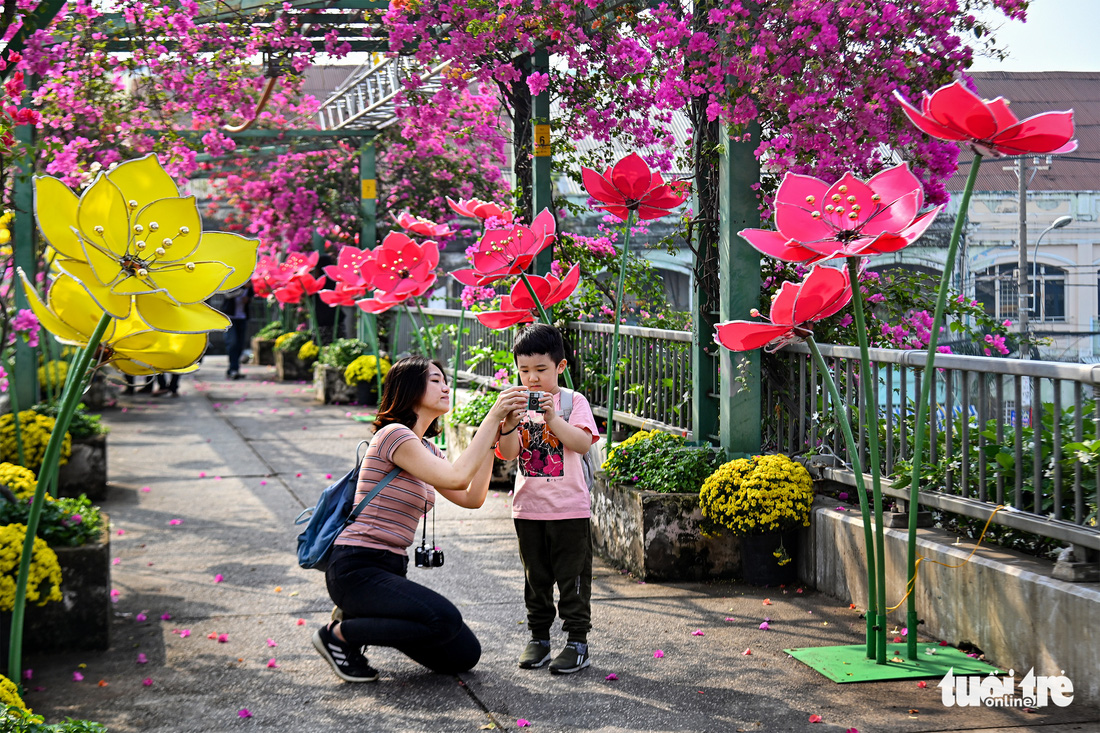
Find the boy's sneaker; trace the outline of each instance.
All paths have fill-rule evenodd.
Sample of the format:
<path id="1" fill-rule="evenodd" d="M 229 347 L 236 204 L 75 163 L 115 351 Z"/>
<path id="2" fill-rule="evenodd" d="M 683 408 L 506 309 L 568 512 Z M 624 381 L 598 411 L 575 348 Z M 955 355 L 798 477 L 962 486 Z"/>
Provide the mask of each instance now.
<path id="1" fill-rule="evenodd" d="M 577 642 L 568 642 L 565 648 L 553 660 L 550 664 L 550 672 L 554 674 L 569 674 L 577 672 L 591 664 L 587 643 Z"/>
<path id="2" fill-rule="evenodd" d="M 370 666 L 366 658 L 359 649 L 354 648 L 350 645 L 337 639 L 327 624 L 321 627 L 315 631 L 312 641 L 314 646 L 324 659 L 329 662 L 337 676 L 348 682 L 367 682 L 376 681 L 379 677 L 379 672 Z"/>
<path id="3" fill-rule="evenodd" d="M 531 639 L 522 653 L 518 663 L 520 668 L 527 669 L 535 669 L 540 668 L 545 665 L 550 661 L 550 644 L 549 640 Z"/>

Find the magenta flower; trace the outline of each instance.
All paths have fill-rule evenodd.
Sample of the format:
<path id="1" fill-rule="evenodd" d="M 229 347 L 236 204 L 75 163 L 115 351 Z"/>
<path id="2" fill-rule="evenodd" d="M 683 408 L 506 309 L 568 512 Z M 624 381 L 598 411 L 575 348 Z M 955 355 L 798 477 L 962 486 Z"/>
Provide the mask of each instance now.
<path id="1" fill-rule="evenodd" d="M 666 184 L 659 173 L 652 172 L 638 153 L 631 153 L 601 174 L 592 169 L 582 167 L 582 179 L 588 194 L 603 204 L 595 208 L 604 210 L 622 220 L 626 220 L 630 210 L 637 211 L 640 220 L 656 219 L 667 215 L 670 211 L 684 202 L 686 184 L 680 182 L 674 185 Z"/>
<path id="2" fill-rule="evenodd" d="M 894 94 L 903 111 L 913 124 L 928 135 L 943 140 L 968 143 L 976 153 L 983 155 L 995 155 L 1058 154 L 1071 152 L 1077 148 L 1072 110 L 1038 114 L 1020 121 L 1009 107 L 1009 102 L 1002 97 L 991 100 L 984 100 L 965 86 L 961 81 L 956 81 L 931 93 L 923 92 L 919 110 L 911 104 L 895 89 Z"/>
<path id="3" fill-rule="evenodd" d="M 238 711 L 238 715 L 240 719 L 245 719 L 253 717 L 252 713 L 246 708 L 243 708 Z"/>
<path id="4" fill-rule="evenodd" d="M 769 322 L 733 321 L 716 325 L 715 341 L 733 351 L 747 351 L 765 347 L 770 351 L 774 351 L 793 341 L 804 338 L 812 333 L 812 323 L 838 313 L 852 298 L 848 271 L 819 265 L 813 269 L 802 283 L 784 282 L 772 303 Z M 753 309 L 751 315 L 758 316 L 759 312 Z"/>
<path id="5" fill-rule="evenodd" d="M 786 173 L 777 193 L 775 205 L 776 231 L 757 229 L 740 230 L 739 234 L 755 248 L 764 254 L 784 261 L 811 264 L 838 257 L 869 256 L 900 250 L 918 239 L 933 221 L 943 206 L 919 215 L 924 202 L 922 184 L 909 170 L 906 164 L 882 171 L 864 183 L 848 172 L 832 186 L 815 177 Z"/>

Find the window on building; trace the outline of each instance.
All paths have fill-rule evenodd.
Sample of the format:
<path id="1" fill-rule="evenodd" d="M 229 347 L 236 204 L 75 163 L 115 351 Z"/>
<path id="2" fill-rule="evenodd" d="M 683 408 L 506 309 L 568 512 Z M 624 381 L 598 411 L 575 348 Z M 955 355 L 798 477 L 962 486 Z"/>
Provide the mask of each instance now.
<path id="1" fill-rule="evenodd" d="M 1015 320 L 1018 316 L 1018 294 L 1017 265 L 1012 262 L 992 267 L 977 275 L 975 282 L 976 299 L 982 304 L 986 312 L 998 319 Z M 1066 270 L 1041 264 L 1037 269 L 1037 278 L 1030 278 L 1030 293 L 1028 317 L 1034 321 L 1064 321 L 1066 316 L 1065 296 L 1066 282 Z"/>

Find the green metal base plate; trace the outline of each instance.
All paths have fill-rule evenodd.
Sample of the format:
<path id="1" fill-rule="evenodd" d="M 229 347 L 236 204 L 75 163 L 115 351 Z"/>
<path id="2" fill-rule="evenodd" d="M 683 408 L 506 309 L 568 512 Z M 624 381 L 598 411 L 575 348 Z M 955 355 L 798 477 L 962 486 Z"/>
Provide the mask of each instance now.
<path id="1" fill-rule="evenodd" d="M 358 415 L 354 415 L 353 418 L 355 421 L 367 423 L 374 422 L 376 416 L 373 414 L 367 414 L 365 415 L 362 414 Z"/>
<path id="2" fill-rule="evenodd" d="M 969 657 L 964 653 L 950 646 L 940 646 L 935 643 L 918 643 L 918 660 L 912 661 L 906 659 L 906 643 L 887 643 L 887 664 L 880 665 L 866 658 L 866 645 L 835 646 L 788 649 L 784 651 L 826 677 L 838 683 L 883 681 L 890 680 L 942 678 L 951 668 L 956 675 L 999 673 L 1003 671 L 983 661 Z"/>

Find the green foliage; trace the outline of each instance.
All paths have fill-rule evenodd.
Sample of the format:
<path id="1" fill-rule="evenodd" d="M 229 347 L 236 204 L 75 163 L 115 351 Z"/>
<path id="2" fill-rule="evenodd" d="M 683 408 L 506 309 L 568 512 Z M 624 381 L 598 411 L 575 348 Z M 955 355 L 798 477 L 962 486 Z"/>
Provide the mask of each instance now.
<path id="1" fill-rule="evenodd" d="M 613 448 L 602 467 L 606 473 L 610 482 L 634 484 L 638 489 L 666 493 L 696 493 L 721 460 L 721 454 L 709 444 L 699 447 L 687 445 L 686 438 L 657 430 L 638 432 Z"/>
<path id="2" fill-rule="evenodd" d="M 281 321 L 272 321 L 257 332 L 256 337 L 262 340 L 272 340 L 277 338 L 284 333 L 284 327 Z"/>
<path id="3" fill-rule="evenodd" d="M 43 718 L 17 706 L 8 704 L 5 715 L 0 716 L 0 733 L 107 733 L 108 729 L 103 724 L 92 721 L 67 718 L 62 722 L 54 724 L 47 724 L 43 722 Z"/>
<path id="4" fill-rule="evenodd" d="M 353 361 L 369 352 L 371 347 L 357 339 L 338 339 L 320 349 L 320 355 L 318 359 L 319 363 L 345 370 Z"/>
<path id="5" fill-rule="evenodd" d="M 75 498 L 49 498 L 43 506 L 37 536 L 45 540 L 50 547 L 76 547 L 93 542 L 99 538 L 103 522 L 99 507 L 93 505 L 86 495 Z M 29 513 L 29 501 L 20 501 L 14 502 L 0 500 L 0 525 L 17 524 L 26 525 Z"/>
<path id="6" fill-rule="evenodd" d="M 456 423 L 476 426 L 481 424 L 499 397 L 494 391 L 477 395 L 455 408 L 452 413 L 452 418 Z"/>
<path id="7" fill-rule="evenodd" d="M 474 346 L 467 349 L 470 355 L 465 362 L 467 367 L 472 370 L 484 362 L 489 362 L 494 370 L 494 377 L 499 384 L 515 384 L 518 373 L 515 366 L 514 356 L 510 350 L 499 349 L 495 350 L 491 347 L 485 346 Z"/>
<path id="8" fill-rule="evenodd" d="M 277 338 L 273 348 L 278 351 L 296 355 L 303 345 L 312 339 L 307 331 L 292 331 L 283 334 Z"/>
<path id="9" fill-rule="evenodd" d="M 101 435 L 109 434 L 109 427 L 103 424 L 100 415 L 87 413 L 82 402 L 73 414 L 68 431 L 72 439 L 88 438 Z M 39 403 L 30 408 L 39 414 L 57 419 L 59 410 L 58 402 L 49 402 Z"/>

